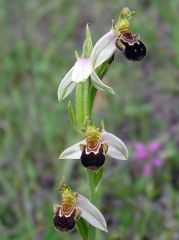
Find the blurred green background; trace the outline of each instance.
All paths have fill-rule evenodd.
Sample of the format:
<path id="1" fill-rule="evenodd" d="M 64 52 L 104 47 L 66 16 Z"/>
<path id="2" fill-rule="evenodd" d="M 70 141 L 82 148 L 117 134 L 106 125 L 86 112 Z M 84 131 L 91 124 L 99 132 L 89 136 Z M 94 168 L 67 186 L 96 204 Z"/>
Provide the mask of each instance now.
<path id="1" fill-rule="evenodd" d="M 94 121 L 98 124 L 103 117 L 107 129 L 122 138 L 129 148 L 131 158 L 126 162 L 117 162 L 111 159 L 106 159 L 104 183 L 100 191 L 99 208 L 103 212 L 108 223 L 109 234 L 98 233 L 97 240 L 105 239 L 110 240 L 179 240 L 179 161 L 178 157 L 179 135 L 179 29 L 179 1 L 153 1 L 145 0 L 115 1 L 55 0 L 51 1 L 45 0 L 1 0 L 0 5 L 0 56 L 1 60 L 0 69 L 0 199 L 0 240 L 26 240 L 30 239 L 41 240 L 71 239 L 75 240 L 79 239 L 77 232 L 71 233 L 61 233 L 54 230 L 52 222 L 53 214 L 52 205 L 59 202 L 59 193 L 55 190 L 62 176 L 66 176 L 74 190 L 87 195 L 87 188 L 85 172 L 79 161 L 62 160 L 58 159 L 60 152 L 66 147 L 78 140 L 76 132 L 70 127 L 66 108 L 68 99 L 59 105 L 57 98 L 57 89 L 60 81 L 75 61 L 74 50 L 80 51 L 84 40 L 85 24 L 89 23 L 94 43 L 111 28 L 111 19 L 117 20 L 121 8 L 125 6 L 136 11 L 132 24 L 133 33 L 139 33 L 147 48 L 147 56 L 143 62 L 128 62 L 120 52 L 116 52 L 115 60 L 104 80 L 115 89 L 116 96 L 101 93 L 97 96 L 94 108 Z M 130 170 L 134 164 L 133 143 L 138 142 L 148 143 L 152 141 L 162 142 L 163 146 L 162 156 L 165 163 L 162 169 L 156 169 L 155 176 L 149 177 L 141 176 L 141 172 L 136 169 L 134 173 Z"/>

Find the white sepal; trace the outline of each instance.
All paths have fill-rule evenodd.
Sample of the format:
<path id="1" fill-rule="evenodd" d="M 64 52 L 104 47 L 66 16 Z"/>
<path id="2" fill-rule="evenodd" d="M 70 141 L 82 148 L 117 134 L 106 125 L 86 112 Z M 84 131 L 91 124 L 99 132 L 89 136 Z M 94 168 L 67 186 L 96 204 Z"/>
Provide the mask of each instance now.
<path id="1" fill-rule="evenodd" d="M 58 100 L 60 101 L 67 97 L 73 90 L 75 88 L 76 84 L 75 82 L 72 82 L 72 75 L 74 67 L 73 66 L 70 70 L 65 76 L 62 80 L 59 86 L 58 91 Z"/>
<path id="2" fill-rule="evenodd" d="M 98 40 L 94 47 L 92 52 L 91 55 L 91 61 L 94 68 L 95 69 L 99 66 L 104 62 L 110 58 L 114 53 L 116 48 L 115 43 L 115 39 L 116 41 L 117 36 L 113 29 L 111 29 L 111 30 Z"/>
<path id="3" fill-rule="evenodd" d="M 111 93 L 112 94 L 114 94 L 114 90 L 113 89 L 102 82 L 95 72 L 94 70 L 91 74 L 91 77 L 92 83 L 94 86 L 96 88 L 103 91 L 107 91 Z"/>
<path id="4" fill-rule="evenodd" d="M 87 58 L 78 58 L 74 66 L 74 69 L 72 75 L 72 81 L 77 83 L 85 81 L 90 75 L 92 71 L 92 66 L 91 68 L 90 60 Z"/>
<path id="5" fill-rule="evenodd" d="M 114 135 L 104 130 L 102 132 L 102 136 L 103 142 L 107 143 L 108 147 L 107 153 L 105 153 L 109 156 L 118 160 L 127 160 L 128 156 L 128 152 L 127 148 L 121 139 L 120 139 Z"/>
<path id="6" fill-rule="evenodd" d="M 81 157 L 82 152 L 80 148 L 80 144 L 86 144 L 86 140 L 83 140 L 79 142 L 64 150 L 61 154 L 59 158 L 60 159 L 80 159 Z"/>
<path id="7" fill-rule="evenodd" d="M 77 207 L 80 209 L 81 213 L 81 217 L 85 220 L 90 224 L 95 227 L 98 228 L 103 231 L 108 232 L 107 227 L 106 221 L 101 213 L 87 198 L 82 195 L 78 194 L 77 203 Z"/>

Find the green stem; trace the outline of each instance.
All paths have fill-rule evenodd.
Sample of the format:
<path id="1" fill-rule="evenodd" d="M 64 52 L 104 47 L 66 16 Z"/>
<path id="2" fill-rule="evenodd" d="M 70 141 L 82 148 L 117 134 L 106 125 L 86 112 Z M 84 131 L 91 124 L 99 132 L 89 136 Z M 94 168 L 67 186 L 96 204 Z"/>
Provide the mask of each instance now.
<path id="1" fill-rule="evenodd" d="M 91 84 L 89 80 L 86 81 L 86 82 L 82 84 L 78 84 L 76 91 L 76 116 L 78 123 L 82 126 L 84 122 L 85 119 L 91 115 L 89 110 L 93 108 L 90 105 L 92 104 L 90 100 L 91 98 L 91 91 L 90 93 L 91 88 Z M 96 200 L 95 184 L 94 181 L 95 173 L 91 171 L 88 170 L 87 172 L 87 176 L 89 188 L 89 198 L 91 202 L 95 204 Z M 93 226 L 89 225 L 88 228 L 88 240 L 95 240 L 96 236 L 96 230 Z"/>
<path id="2" fill-rule="evenodd" d="M 82 128 L 84 123 L 84 122 L 87 117 L 91 117 L 91 114 L 94 101 L 96 94 L 96 89 L 92 86 L 90 79 L 85 81 L 85 83 L 78 84 L 76 88 L 76 118 L 78 123 Z M 89 199 L 92 203 L 96 205 L 97 198 L 97 194 L 95 182 L 95 172 L 88 170 L 87 171 L 87 176 L 89 188 Z M 86 240 L 95 240 L 96 238 L 96 228 L 90 225 L 88 227 L 88 236 L 87 238 L 86 236 Z M 109 64 L 106 64 L 106 65 L 100 68 L 98 72 L 98 76 L 102 79 L 106 73 L 109 67 Z M 82 232 L 79 227 L 78 229 L 81 234 L 82 238 L 85 238 L 85 236 L 83 232 Z"/>
<path id="3" fill-rule="evenodd" d="M 87 117 L 90 117 L 90 91 L 89 91 L 91 87 L 90 84 L 89 80 L 85 80 L 87 81 L 85 83 L 81 83 L 77 85 L 76 90 L 76 118 L 78 123 L 82 128 L 84 123 L 84 122 Z"/>
<path id="4" fill-rule="evenodd" d="M 89 198 L 92 203 L 95 203 L 96 197 L 95 184 L 94 182 L 95 172 L 91 171 L 92 170 L 87 170 L 87 176 L 88 184 L 90 188 L 89 191 Z"/>
<path id="5" fill-rule="evenodd" d="M 87 81 L 83 84 L 83 98 L 84 112 L 83 111 L 84 116 L 84 120 L 87 118 L 85 117 L 90 117 L 90 97 L 91 99 L 90 94 L 90 86 L 91 88 L 89 80 L 85 80 Z"/>
<path id="6" fill-rule="evenodd" d="M 95 172 L 93 172 L 89 170 L 87 170 L 87 176 L 89 188 L 89 198 L 91 202 L 95 204 L 96 202 L 97 194 L 95 190 L 95 184 L 94 182 Z M 96 230 L 93 226 L 89 225 L 88 230 L 88 240 L 93 240 L 91 239 L 95 240 L 96 236 Z"/>
<path id="7" fill-rule="evenodd" d="M 77 121 L 82 128 L 83 122 L 83 85 L 84 84 L 80 83 L 78 85 L 77 83 L 76 90 L 76 117 Z"/>

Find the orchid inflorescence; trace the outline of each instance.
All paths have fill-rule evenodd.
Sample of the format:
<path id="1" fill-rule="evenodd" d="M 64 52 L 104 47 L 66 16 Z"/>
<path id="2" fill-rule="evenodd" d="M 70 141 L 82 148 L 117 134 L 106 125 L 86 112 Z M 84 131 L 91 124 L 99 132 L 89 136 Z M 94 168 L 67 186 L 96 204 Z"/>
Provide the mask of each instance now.
<path id="1" fill-rule="evenodd" d="M 102 181 L 103 169 L 106 158 L 108 156 L 117 160 L 127 160 L 128 156 L 128 151 L 126 146 L 121 139 L 106 130 L 102 120 L 100 128 L 96 127 L 92 121 L 92 108 L 97 89 L 114 95 L 114 90 L 109 86 L 103 83 L 102 80 L 114 59 L 114 55 L 117 50 L 121 51 L 128 60 L 138 61 L 143 59 L 146 54 L 146 48 L 139 38 L 139 35 L 131 33 L 130 22 L 134 13 L 127 8 L 123 8 L 120 15 L 119 19 L 116 24 L 112 20 L 112 26 L 111 30 L 98 40 L 94 47 L 92 41 L 88 23 L 86 29 L 86 38 L 83 45 L 83 50 L 80 56 L 76 51 L 76 61 L 74 65 L 65 76 L 60 83 L 58 90 L 58 99 L 60 102 L 72 93 L 74 89 L 76 92 L 76 114 L 70 101 L 68 109 L 70 120 L 75 130 L 80 134 L 81 140 L 63 151 L 60 155 L 59 159 L 79 159 L 87 171 L 90 196 L 89 194 L 90 201 L 84 196 L 74 192 L 64 180 L 60 185 L 61 199 L 59 204 L 54 204 L 54 217 L 53 221 L 55 229 L 62 231 L 73 231 L 76 225 L 81 236 L 84 240 L 95 240 L 95 228 L 99 228 L 107 233 L 107 227 L 106 222 L 103 216 L 97 208 L 92 204 L 96 203 L 97 191 Z M 86 220 L 90 225 L 83 225 L 80 228 L 80 218 Z M 88 230 L 84 234 L 84 226 Z M 91 225 L 95 227 L 92 229 Z"/>

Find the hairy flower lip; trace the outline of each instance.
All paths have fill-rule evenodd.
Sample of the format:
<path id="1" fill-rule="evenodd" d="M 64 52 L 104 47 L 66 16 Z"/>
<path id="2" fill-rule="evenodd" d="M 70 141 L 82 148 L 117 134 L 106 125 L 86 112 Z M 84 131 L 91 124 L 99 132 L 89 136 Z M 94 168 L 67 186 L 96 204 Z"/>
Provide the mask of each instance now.
<path id="1" fill-rule="evenodd" d="M 107 149 L 106 144 L 104 144 L 100 141 L 98 141 L 95 148 L 90 148 L 89 143 L 88 141 L 86 145 L 86 147 L 84 144 L 83 150 L 81 154 L 81 162 L 85 168 L 92 170 L 96 170 L 100 168 L 104 165 L 105 160 L 105 156 Z"/>
<path id="2" fill-rule="evenodd" d="M 114 92 L 112 88 L 103 83 L 97 75 L 91 63 L 90 58 L 80 58 L 78 57 L 76 62 L 74 65 L 65 76 L 60 83 L 60 84 L 58 88 L 58 100 L 60 101 L 67 97 L 74 89 L 78 83 L 82 83 L 86 81 L 88 79 L 90 79 L 94 87 L 100 90 L 109 92 L 112 94 L 114 94 Z"/>
<path id="3" fill-rule="evenodd" d="M 55 204 L 54 207 L 54 216 L 53 221 L 54 227 L 58 230 L 62 231 L 63 232 L 70 232 L 74 230 L 76 222 L 79 218 L 80 216 L 80 212 L 79 208 L 76 207 L 76 204 L 72 204 L 67 211 L 66 206 L 64 206 L 63 201 L 61 205 Z M 63 200 L 63 195 L 62 198 Z"/>
<path id="4" fill-rule="evenodd" d="M 107 144 L 107 150 L 106 155 L 107 155 L 118 160 L 127 160 L 128 156 L 128 152 L 127 148 L 120 138 L 119 138 L 112 134 L 104 130 L 103 129 L 101 133 L 102 141 L 100 142 Z M 81 157 L 82 151 L 80 147 L 81 145 L 85 145 L 87 144 L 86 139 L 83 140 L 73 145 L 62 152 L 59 158 L 60 159 L 80 159 Z"/>

